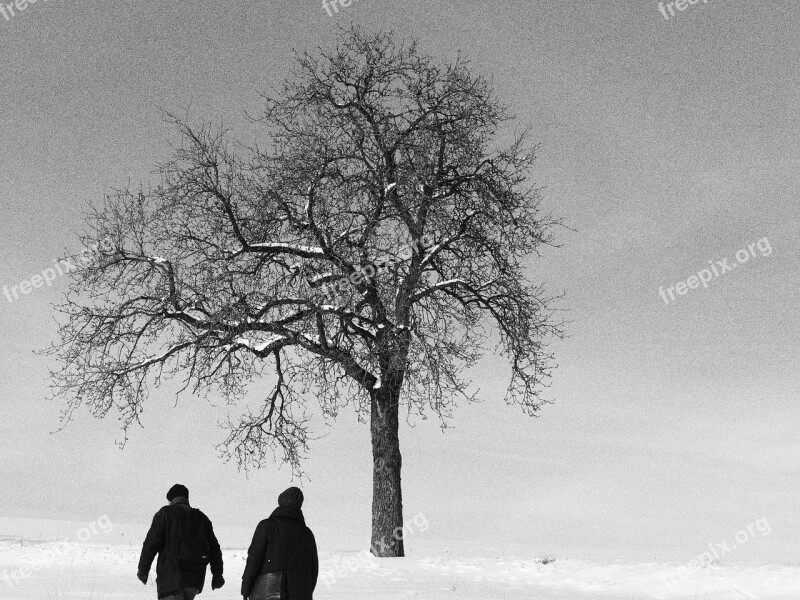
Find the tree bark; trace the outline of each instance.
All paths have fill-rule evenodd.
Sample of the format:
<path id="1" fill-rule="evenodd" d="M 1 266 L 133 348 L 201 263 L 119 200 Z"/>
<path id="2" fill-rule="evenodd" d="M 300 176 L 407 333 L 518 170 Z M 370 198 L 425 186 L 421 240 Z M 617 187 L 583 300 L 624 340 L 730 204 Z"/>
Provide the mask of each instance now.
<path id="1" fill-rule="evenodd" d="M 373 458 L 373 489 L 371 553 L 378 557 L 404 557 L 401 476 L 401 456 L 399 444 L 399 394 L 387 386 L 373 391 L 371 395 L 371 431 Z"/>

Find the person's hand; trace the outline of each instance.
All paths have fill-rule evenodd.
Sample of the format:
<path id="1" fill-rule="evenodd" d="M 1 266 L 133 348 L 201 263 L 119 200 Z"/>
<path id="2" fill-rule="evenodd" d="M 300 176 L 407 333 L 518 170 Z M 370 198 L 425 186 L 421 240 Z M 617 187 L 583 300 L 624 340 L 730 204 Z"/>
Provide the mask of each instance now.
<path id="1" fill-rule="evenodd" d="M 146 585 L 148 580 L 149 573 L 145 571 L 138 571 L 137 573 L 137 577 L 142 583 Z"/>
<path id="2" fill-rule="evenodd" d="M 225 581 L 222 575 L 214 575 L 212 578 L 212 590 L 215 590 L 220 588 L 224 586 L 225 582 Z"/>

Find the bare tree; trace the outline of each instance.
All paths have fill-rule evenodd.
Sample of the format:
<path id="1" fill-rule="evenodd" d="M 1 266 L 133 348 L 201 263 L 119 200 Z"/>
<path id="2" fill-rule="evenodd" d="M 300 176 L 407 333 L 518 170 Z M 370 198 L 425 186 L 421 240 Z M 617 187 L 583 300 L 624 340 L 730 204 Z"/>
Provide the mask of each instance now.
<path id="1" fill-rule="evenodd" d="M 401 404 L 408 415 L 436 414 L 444 428 L 457 399 L 477 399 L 463 373 L 486 352 L 490 334 L 511 363 L 506 400 L 533 416 L 545 401 L 540 395 L 553 366 L 543 346 L 548 336 L 561 336 L 561 325 L 553 321 L 552 300 L 524 277 L 524 260 L 552 241 L 553 218 L 539 214 L 540 191 L 527 183 L 536 147 L 527 148 L 527 129 L 501 148 L 493 148 L 499 125 L 511 120 L 486 80 L 472 75 L 464 58 L 442 66 L 412 45 L 396 44 L 391 33 L 370 34 L 356 27 L 342 31 L 335 50 L 297 56 L 297 71 L 252 123 L 267 133 L 268 149 L 235 145 L 227 132 L 173 118 L 183 142 L 161 171 L 158 187 L 118 191 L 90 209 L 87 239 L 111 239 L 115 249 L 76 274 L 64 304 L 59 340 L 49 351 L 60 359 L 52 375 L 55 396 L 65 401 L 64 423 L 83 404 L 99 418 L 119 410 L 125 431 L 138 420 L 149 388 L 168 375 L 182 378 L 182 390 L 205 393 L 215 390 L 233 404 L 270 370 L 275 383 L 260 409 L 228 424 L 231 433 L 220 448 L 243 467 L 259 467 L 279 449 L 296 474 L 308 445 L 307 401 L 313 392 L 326 419 L 351 403 L 362 421 L 370 420 L 373 457 L 372 553 L 381 556 L 404 556 L 399 425 Z"/>

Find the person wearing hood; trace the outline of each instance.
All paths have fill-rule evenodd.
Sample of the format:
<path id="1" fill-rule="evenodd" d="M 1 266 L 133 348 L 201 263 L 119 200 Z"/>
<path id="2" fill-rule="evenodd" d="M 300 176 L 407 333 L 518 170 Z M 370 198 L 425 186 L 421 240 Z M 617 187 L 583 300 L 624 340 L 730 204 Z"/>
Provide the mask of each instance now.
<path id="1" fill-rule="evenodd" d="M 188 490 L 185 486 L 176 483 L 167 494 L 168 505 L 161 508 L 155 515 L 143 545 L 139 563 L 137 576 L 143 584 L 147 583 L 150 569 L 154 558 L 158 554 L 156 573 L 157 594 L 160 600 L 192 600 L 203 590 L 206 573 L 206 565 L 210 563 L 212 575 L 212 591 L 224 586 L 222 553 L 211 522 L 205 514 L 189 505 Z"/>
<path id="2" fill-rule="evenodd" d="M 317 582 L 319 566 L 317 549 L 313 532 L 306 526 L 301 507 L 304 499 L 302 491 L 295 487 L 290 487 L 278 496 L 278 506 L 267 519 L 262 520 L 257 526 L 249 550 L 245 569 L 242 578 L 241 595 L 246 600 L 313 600 L 313 593 Z"/>

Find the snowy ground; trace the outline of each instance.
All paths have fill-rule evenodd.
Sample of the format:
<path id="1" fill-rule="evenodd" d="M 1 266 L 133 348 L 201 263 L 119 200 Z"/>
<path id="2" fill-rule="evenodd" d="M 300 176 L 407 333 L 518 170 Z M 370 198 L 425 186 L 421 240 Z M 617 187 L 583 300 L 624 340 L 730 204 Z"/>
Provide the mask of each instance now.
<path id="1" fill-rule="evenodd" d="M 532 599 L 697 599 L 800 598 L 800 566 L 712 567 L 692 569 L 675 565 L 652 564 L 597 564 L 556 558 L 554 562 L 543 564 L 534 558 L 435 558 L 376 559 L 363 552 L 321 552 L 321 571 L 315 599 L 404 599 L 436 600 L 449 599 L 491 600 Z M 156 599 L 153 579 L 146 588 L 135 577 L 139 547 L 134 545 L 55 542 L 34 542 L 17 539 L 0 539 L 0 598 L 18 600 L 57 600 Z M 239 599 L 238 590 L 246 553 L 243 549 L 224 549 L 227 585 L 214 593 L 208 587 L 202 597 L 223 600 Z"/>

